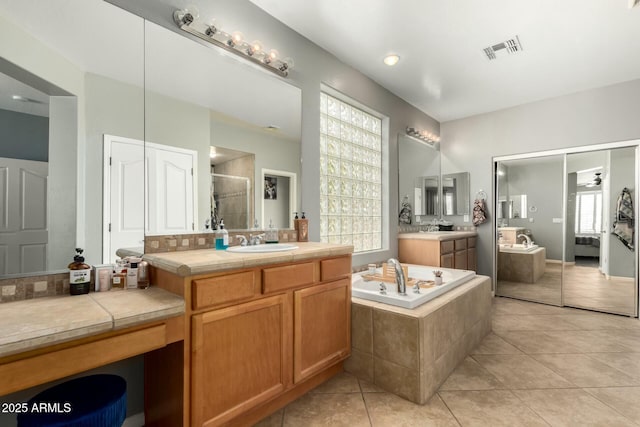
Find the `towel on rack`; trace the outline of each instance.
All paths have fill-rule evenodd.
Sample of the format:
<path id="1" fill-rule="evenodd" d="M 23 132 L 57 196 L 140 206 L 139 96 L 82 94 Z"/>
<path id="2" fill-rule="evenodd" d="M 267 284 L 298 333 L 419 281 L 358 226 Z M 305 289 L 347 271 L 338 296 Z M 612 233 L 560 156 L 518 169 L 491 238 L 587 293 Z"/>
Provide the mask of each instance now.
<path id="1" fill-rule="evenodd" d="M 474 201 L 473 215 L 472 222 L 475 227 L 487 221 L 487 216 L 486 211 L 485 200 L 479 198 Z"/>
<path id="2" fill-rule="evenodd" d="M 630 250 L 634 250 L 634 212 L 632 199 L 630 191 L 625 187 L 621 192 L 617 199 L 614 226 L 612 234 L 616 235 L 621 242 Z"/>

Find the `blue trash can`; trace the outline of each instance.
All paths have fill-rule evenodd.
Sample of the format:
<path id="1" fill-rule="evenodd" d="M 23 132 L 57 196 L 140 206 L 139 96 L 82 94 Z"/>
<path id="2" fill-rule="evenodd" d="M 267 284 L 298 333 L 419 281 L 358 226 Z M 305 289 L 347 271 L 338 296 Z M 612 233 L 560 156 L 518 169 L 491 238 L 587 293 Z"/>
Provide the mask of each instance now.
<path id="1" fill-rule="evenodd" d="M 32 398 L 28 402 L 28 411 L 17 416 L 18 427 L 121 427 L 126 417 L 126 382 L 122 377 L 106 374 L 97 374 L 73 379 L 57 385 L 43 391 Z"/>

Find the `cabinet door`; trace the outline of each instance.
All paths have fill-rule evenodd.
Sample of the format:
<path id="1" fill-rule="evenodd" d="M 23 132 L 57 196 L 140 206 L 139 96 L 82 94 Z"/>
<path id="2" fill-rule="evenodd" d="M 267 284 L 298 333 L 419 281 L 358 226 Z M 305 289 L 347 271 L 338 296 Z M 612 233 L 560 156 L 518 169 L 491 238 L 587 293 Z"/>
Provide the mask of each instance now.
<path id="1" fill-rule="evenodd" d="M 467 259 L 468 253 L 466 249 L 465 250 L 457 251 L 454 254 L 454 268 L 457 269 L 467 269 Z"/>
<path id="2" fill-rule="evenodd" d="M 441 255 L 440 260 L 440 267 L 449 268 L 454 268 L 454 254 L 452 253 L 447 253 L 449 254 L 445 254 Z"/>
<path id="3" fill-rule="evenodd" d="M 218 425 L 275 396 L 291 384 L 291 337 L 292 321 L 291 317 L 292 297 L 291 292 L 192 316 L 192 336 L 191 409 L 193 426 Z"/>
<path id="4" fill-rule="evenodd" d="M 467 249 L 467 268 L 468 270 L 477 271 L 477 261 L 476 248 L 474 247 L 472 248 Z"/>
<path id="5" fill-rule="evenodd" d="M 296 291 L 294 298 L 294 382 L 300 381 L 347 357 L 350 353 L 350 322 L 351 282 L 349 278 Z"/>

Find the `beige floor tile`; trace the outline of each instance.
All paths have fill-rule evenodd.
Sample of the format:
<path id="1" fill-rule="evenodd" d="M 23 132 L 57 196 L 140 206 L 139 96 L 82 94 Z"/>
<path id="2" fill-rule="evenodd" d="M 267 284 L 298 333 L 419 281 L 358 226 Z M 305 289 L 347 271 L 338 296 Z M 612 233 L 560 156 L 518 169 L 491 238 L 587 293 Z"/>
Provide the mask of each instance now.
<path id="1" fill-rule="evenodd" d="M 332 378 L 328 381 L 313 389 L 310 393 L 357 393 L 361 392 L 358 380 L 354 375 L 346 372 L 342 372 Z"/>
<path id="2" fill-rule="evenodd" d="M 624 416 L 640 424 L 640 405 L 637 404 L 640 402 L 640 387 L 617 387 L 615 388 L 590 388 L 585 390 L 599 400 L 617 411 Z"/>
<path id="3" fill-rule="evenodd" d="M 522 353 L 521 351 L 512 345 L 507 342 L 502 338 L 494 333 L 489 333 L 478 346 L 470 354 L 517 354 Z"/>
<path id="4" fill-rule="evenodd" d="M 432 426 L 450 427 L 460 426 L 437 394 L 433 397 L 424 405 L 419 405 L 389 393 L 364 393 L 364 397 L 371 420 L 371 425 L 375 427 L 401 427 Z"/>
<path id="5" fill-rule="evenodd" d="M 624 352 L 629 350 L 624 346 L 619 344 L 619 342 L 605 335 L 598 334 L 597 331 L 588 330 L 584 331 L 546 331 L 545 334 L 556 341 L 560 341 L 576 349 L 572 353 L 580 353 L 601 352 L 605 353 L 614 352 Z"/>
<path id="6" fill-rule="evenodd" d="M 608 406 L 598 400 L 582 389 L 558 389 L 556 390 L 516 390 L 512 392 L 551 425 L 560 427 L 565 426 L 601 426 L 605 427 L 613 426 L 620 427 L 636 425 Z"/>
<path id="7" fill-rule="evenodd" d="M 439 390 L 478 390 L 505 389 L 504 385 L 495 377 L 470 357 L 467 357 L 450 375 Z"/>
<path id="8" fill-rule="evenodd" d="M 579 348 L 565 340 L 549 335 L 550 331 L 503 331 L 498 334 L 507 342 L 513 345 L 523 352 L 528 354 L 545 353 L 574 353 L 579 351 Z M 575 331 L 557 331 L 560 332 L 567 332 L 571 334 Z"/>
<path id="9" fill-rule="evenodd" d="M 590 353 L 589 356 L 619 370 L 637 379 L 640 379 L 640 353 Z"/>
<path id="10" fill-rule="evenodd" d="M 255 427 L 279 427 L 283 426 L 284 408 L 279 410 L 270 416 L 262 420 L 253 426 Z"/>
<path id="11" fill-rule="evenodd" d="M 317 426 L 346 427 L 370 427 L 370 422 L 362 395 L 360 393 L 334 394 L 308 393 L 307 394 L 288 405 L 285 410 L 283 426 L 288 427 L 298 427 L 302 426 L 309 427 Z"/>
<path id="12" fill-rule="evenodd" d="M 532 357 L 575 385 L 579 387 L 599 387 L 640 385 L 640 381 L 606 364 L 584 354 L 544 354 L 542 355 L 532 355 Z"/>
<path id="13" fill-rule="evenodd" d="M 359 379 L 360 388 L 363 393 L 387 393 L 387 391 L 376 385 L 372 383 L 365 380 Z"/>
<path id="14" fill-rule="evenodd" d="M 601 313 L 593 313 L 585 312 L 588 314 L 582 314 L 573 316 L 566 319 L 569 323 L 576 325 L 579 329 L 584 330 L 620 329 L 636 329 L 640 327 L 637 319 L 623 316 L 613 315 Z"/>
<path id="15" fill-rule="evenodd" d="M 494 427 L 503 426 L 507 427 L 528 426 L 549 426 L 509 390 L 489 390 L 487 391 L 443 391 L 438 393 L 452 413 L 463 427 Z"/>
<path id="16" fill-rule="evenodd" d="M 504 331 L 535 331 L 558 330 L 578 330 L 579 328 L 574 324 L 566 320 L 573 315 L 494 315 L 492 321 L 493 330 L 497 333 Z"/>
<path id="17" fill-rule="evenodd" d="M 481 365 L 497 378 L 506 388 L 511 389 L 548 388 L 555 388 L 572 387 L 572 384 L 530 356 L 526 355 L 474 355 L 473 358 Z"/>

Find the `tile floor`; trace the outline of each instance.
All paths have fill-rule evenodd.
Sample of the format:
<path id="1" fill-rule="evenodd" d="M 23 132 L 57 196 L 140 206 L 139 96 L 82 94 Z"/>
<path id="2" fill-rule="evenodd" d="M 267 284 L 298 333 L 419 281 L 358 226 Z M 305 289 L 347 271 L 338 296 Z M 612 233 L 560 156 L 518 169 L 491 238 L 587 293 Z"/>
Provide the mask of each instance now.
<path id="1" fill-rule="evenodd" d="M 272 426 L 408 426 L 640 426 L 640 320 L 568 308 L 562 308 L 497 297 L 493 305 L 493 331 L 451 375 L 427 404 L 422 406 L 411 403 L 346 373 L 341 374 L 295 401 L 260 423 L 259 427 Z"/>

